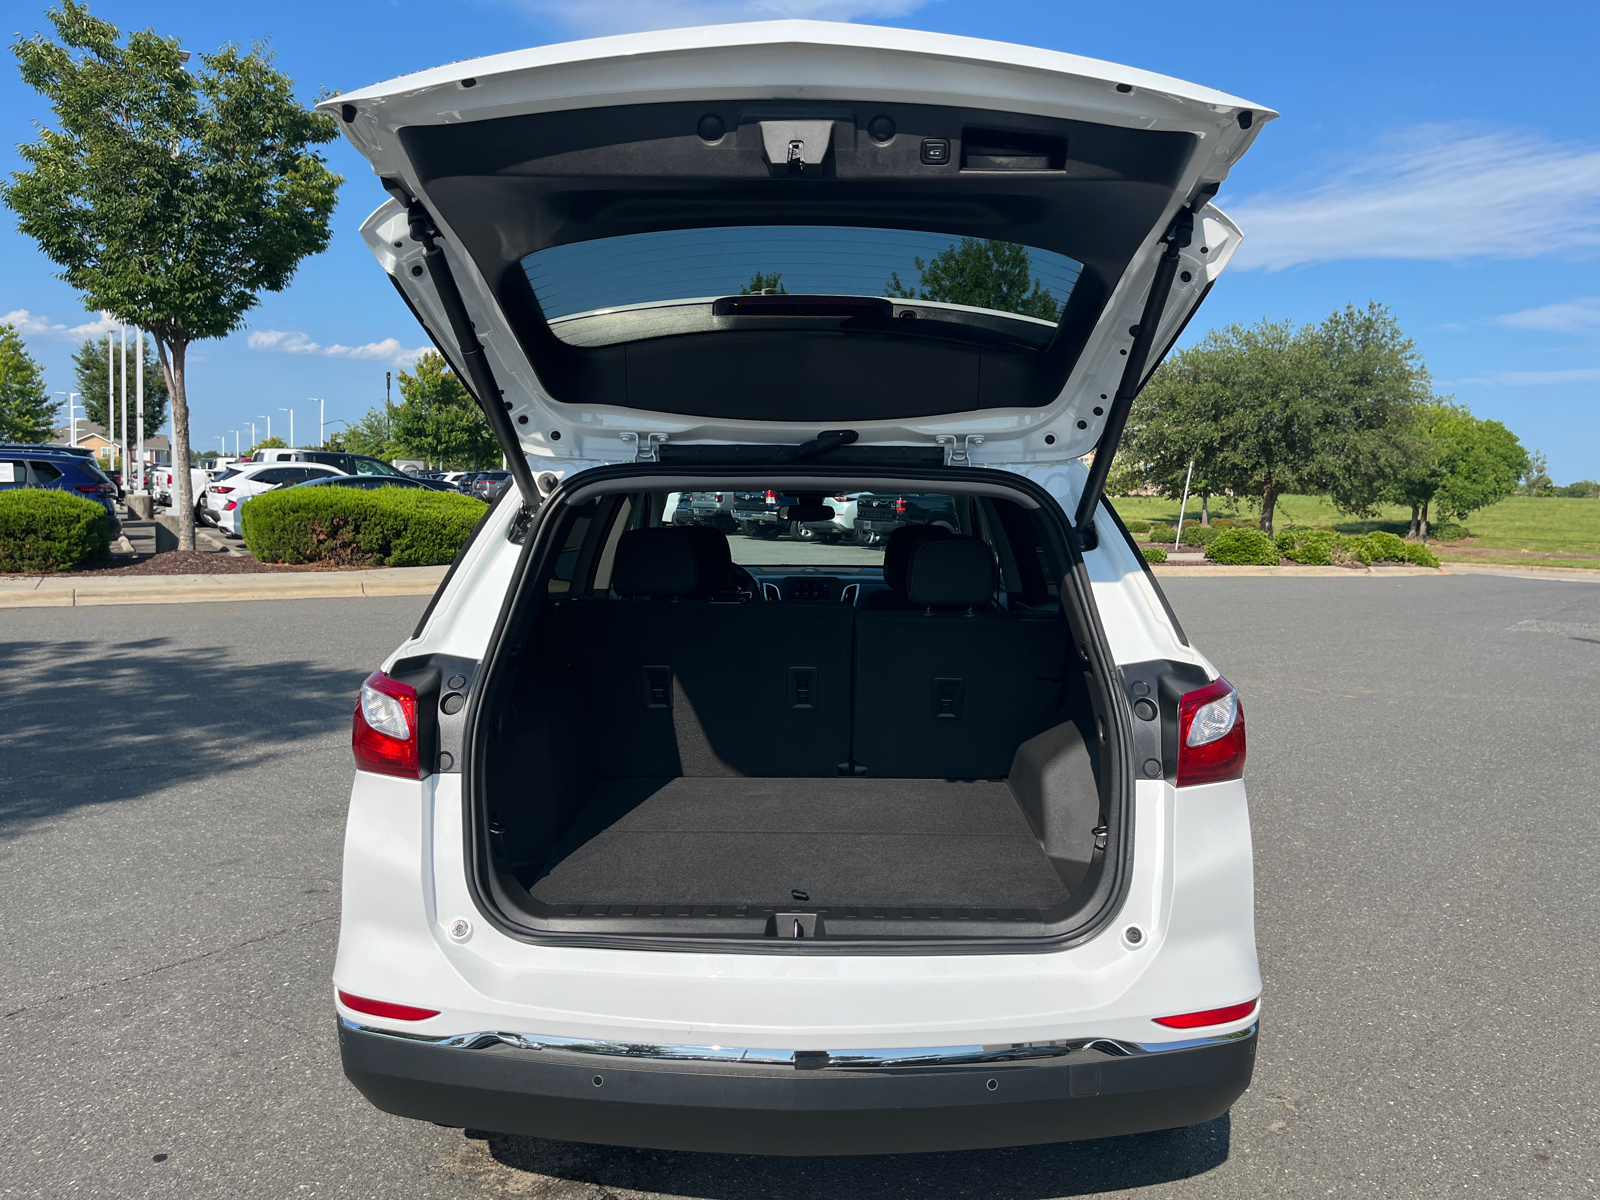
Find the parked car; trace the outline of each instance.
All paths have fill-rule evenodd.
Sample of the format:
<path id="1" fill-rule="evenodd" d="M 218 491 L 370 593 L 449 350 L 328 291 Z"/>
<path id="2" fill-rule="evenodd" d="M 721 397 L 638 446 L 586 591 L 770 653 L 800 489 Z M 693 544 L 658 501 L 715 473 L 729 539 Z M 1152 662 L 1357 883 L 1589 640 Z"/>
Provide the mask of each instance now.
<path id="1" fill-rule="evenodd" d="M 256 450 L 248 461 L 257 462 L 287 462 L 316 463 L 335 467 L 341 472 L 352 475 L 371 475 L 389 478 L 408 478 L 412 476 L 375 456 L 336 451 L 277 448 Z"/>
<path id="2" fill-rule="evenodd" d="M 903 493 L 862 495 L 857 504 L 854 523 L 857 539 L 863 546 L 882 543 L 897 529 L 910 525 L 935 525 L 953 533 L 957 527 L 957 519 L 950 496 Z"/>
<path id="3" fill-rule="evenodd" d="M 510 478 L 509 471 L 493 470 L 476 472 L 465 493 L 482 500 L 489 500 L 498 490 L 499 486 Z"/>
<path id="4" fill-rule="evenodd" d="M 237 536 L 241 534 L 240 509 L 250 498 L 279 487 L 294 485 L 313 479 L 343 476 L 343 472 L 333 466 L 314 463 L 278 462 L 258 463 L 250 462 L 240 464 L 221 473 L 208 487 L 205 494 L 204 520 L 225 532 Z"/>
<path id="5" fill-rule="evenodd" d="M 121 526 L 116 510 L 117 489 L 115 483 L 97 465 L 91 457 L 50 445 L 7 443 L 0 446 L 0 491 L 28 487 L 68 491 L 101 504 L 110 518 L 112 539 L 120 535 Z"/>
<path id="6" fill-rule="evenodd" d="M 350 487 L 365 490 L 376 490 L 386 487 L 447 492 L 455 490 L 440 481 L 423 478 L 393 478 L 373 476 L 329 475 L 292 485 L 300 487 L 333 486 Z"/>
<path id="7" fill-rule="evenodd" d="M 170 509 L 174 506 L 174 468 L 169 465 L 158 465 L 151 468 L 148 476 L 156 505 Z M 206 490 L 215 475 L 222 472 L 198 467 L 190 467 L 191 493 L 194 501 L 197 520 L 204 507 L 204 498 Z"/>
<path id="8" fill-rule="evenodd" d="M 1102 493 L 1137 385 L 1180 332 L 1240 243 L 1239 229 L 1209 201 L 1275 113 L 1210 88 L 1065 54 L 908 30 L 783 21 L 541 46 L 360 89 L 321 103 L 393 193 L 362 227 L 374 255 L 490 410 L 520 493 L 493 507 L 413 630 L 359 689 L 333 1004 L 346 1076 L 382 1110 L 444 1125 L 593 1143 L 718 1152 L 830 1154 L 957 1150 L 1131 1134 L 1215 1120 L 1251 1082 L 1260 1013 L 1242 710 L 1233 688 L 1191 641 Z M 885 536 L 882 568 L 740 564 L 718 524 L 738 491 L 859 496 L 856 525 Z M 994 307 L 859 293 L 971 239 L 999 238 L 1060 309 L 1060 321 Z M 750 263 L 783 275 L 788 293 L 733 294 Z"/>

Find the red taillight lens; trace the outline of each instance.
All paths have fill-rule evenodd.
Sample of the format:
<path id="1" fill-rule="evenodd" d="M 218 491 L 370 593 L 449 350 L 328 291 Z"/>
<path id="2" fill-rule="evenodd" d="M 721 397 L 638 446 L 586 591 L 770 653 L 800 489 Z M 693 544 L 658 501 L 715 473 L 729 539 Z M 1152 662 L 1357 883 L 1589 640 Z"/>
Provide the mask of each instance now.
<path id="1" fill-rule="evenodd" d="M 224 506 L 224 511 L 234 511 L 238 506 L 238 502 L 230 499 Z"/>
<path id="2" fill-rule="evenodd" d="M 352 748 L 358 769 L 406 778 L 421 778 L 417 733 L 417 696 L 414 688 L 392 679 L 380 672 L 374 672 L 363 684 L 353 717 Z"/>
<path id="3" fill-rule="evenodd" d="M 1213 684 L 1184 695 L 1179 704 L 1179 736 L 1176 783 L 1180 787 L 1242 778 L 1246 758 L 1246 737 L 1242 708 L 1233 687 L 1220 676 Z"/>
<path id="4" fill-rule="evenodd" d="M 904 498 L 900 498 L 896 500 L 895 511 L 898 514 L 903 514 L 906 510 L 906 502 Z"/>
<path id="5" fill-rule="evenodd" d="M 428 1019 L 439 1015 L 438 1011 L 365 998 L 338 989 L 337 995 L 341 1004 L 355 1011 L 370 1015 L 405 1021 L 418 1021 Z"/>
<path id="6" fill-rule="evenodd" d="M 232 492 L 234 488 L 230 486 L 212 486 L 209 490 L 216 494 L 227 494 Z"/>
<path id="7" fill-rule="evenodd" d="M 1258 1000 L 1246 1002 L 1221 1008 L 1153 1019 L 1156 1023 L 1170 1028 L 1189 1029 L 1226 1024 L 1248 1017 L 1257 1008 Z"/>
<path id="8" fill-rule="evenodd" d="M 771 506 L 776 504 L 776 498 L 775 493 L 771 490 L 767 490 L 765 497 L 765 504 Z"/>

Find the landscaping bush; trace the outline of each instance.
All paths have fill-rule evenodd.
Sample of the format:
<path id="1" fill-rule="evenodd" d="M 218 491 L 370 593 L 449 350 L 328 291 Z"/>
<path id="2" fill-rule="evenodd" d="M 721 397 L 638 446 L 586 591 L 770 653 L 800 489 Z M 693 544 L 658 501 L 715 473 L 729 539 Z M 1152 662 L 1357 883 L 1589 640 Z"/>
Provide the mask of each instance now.
<path id="1" fill-rule="evenodd" d="M 1133 519 L 1125 522 L 1127 528 L 1129 532 L 1139 534 L 1148 533 L 1151 523 L 1149 520 L 1141 519 Z"/>
<path id="2" fill-rule="evenodd" d="M 1351 546 L 1363 554 L 1363 561 L 1368 563 L 1377 562 L 1409 562 L 1408 544 L 1400 537 L 1392 533 L 1381 531 L 1376 531 L 1348 539 Z"/>
<path id="3" fill-rule="evenodd" d="M 1181 544 L 1188 546 L 1203 547 L 1209 545 L 1222 531 L 1214 527 L 1204 527 L 1197 524 L 1186 524 L 1181 532 Z"/>
<path id="4" fill-rule="evenodd" d="M 1141 551 L 1147 563 L 1163 563 L 1167 561 L 1168 553 L 1166 549 L 1160 546 L 1143 546 Z"/>
<path id="5" fill-rule="evenodd" d="M 1347 544 L 1348 540 L 1335 531 L 1305 526 L 1290 526 L 1276 535 L 1274 541 L 1281 554 L 1290 561 L 1305 565 L 1329 565 L 1349 563 L 1355 558 Z"/>
<path id="6" fill-rule="evenodd" d="M 1271 537 L 1258 529 L 1235 528 L 1223 530 L 1206 549 L 1205 556 L 1208 560 L 1224 565 L 1278 565 L 1281 557 L 1277 546 Z"/>
<path id="7" fill-rule="evenodd" d="M 1147 532 L 1147 540 L 1154 543 L 1169 543 L 1173 541 L 1175 534 L 1174 528 L 1170 525 L 1163 522 L 1151 522 Z"/>
<path id="8" fill-rule="evenodd" d="M 89 562 L 106 561 L 110 556 L 110 518 L 103 505 L 65 491 L 36 488 L 17 488 L 0 492 L 0 573 L 31 573 L 70 570 Z"/>
<path id="9" fill-rule="evenodd" d="M 1245 527 L 1238 522 L 1228 518 L 1212 518 L 1210 522 L 1210 527 L 1219 530 L 1238 527 Z"/>
<path id="10" fill-rule="evenodd" d="M 258 561 L 276 563 L 330 562 L 345 567 L 447 565 L 485 512 L 485 503 L 459 494 L 388 486 L 371 491 L 336 486 L 282 488 L 253 498 L 242 509 L 242 531 L 245 542 Z"/>
<path id="11" fill-rule="evenodd" d="M 1428 536 L 1430 540 L 1449 542 L 1459 541 L 1472 536 L 1469 530 L 1463 525 L 1453 522 L 1444 522 L 1439 524 L 1431 526 L 1428 531 Z"/>
<path id="12" fill-rule="evenodd" d="M 1423 543 L 1406 543 L 1408 561 L 1414 565 L 1420 565 L 1426 567 L 1437 568 L 1441 565 L 1439 560 Z"/>

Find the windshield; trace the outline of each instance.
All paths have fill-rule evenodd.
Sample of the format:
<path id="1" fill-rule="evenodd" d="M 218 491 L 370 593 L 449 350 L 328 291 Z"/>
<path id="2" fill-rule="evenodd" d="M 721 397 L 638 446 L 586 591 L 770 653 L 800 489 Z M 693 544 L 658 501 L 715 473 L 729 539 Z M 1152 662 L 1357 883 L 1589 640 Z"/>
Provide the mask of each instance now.
<path id="1" fill-rule="evenodd" d="M 604 308 L 751 294 L 864 296 L 948 303 L 1055 322 L 1078 280 L 1082 264 L 1062 254 L 1001 241 L 898 229 L 826 226 L 741 226 L 659 231 L 592 240 L 548 248 L 526 256 L 521 263 L 547 321 Z"/>

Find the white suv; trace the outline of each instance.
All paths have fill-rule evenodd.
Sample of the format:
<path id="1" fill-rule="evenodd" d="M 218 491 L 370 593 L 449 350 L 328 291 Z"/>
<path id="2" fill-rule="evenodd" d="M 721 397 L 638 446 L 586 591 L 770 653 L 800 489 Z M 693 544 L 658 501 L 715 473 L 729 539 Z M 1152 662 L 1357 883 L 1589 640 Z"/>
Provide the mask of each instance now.
<path id="1" fill-rule="evenodd" d="M 1231 687 L 1189 641 L 1101 489 L 1132 400 L 1240 243 L 1239 230 L 1208 201 L 1273 112 L 1172 78 L 1042 50 L 899 30 L 784 21 L 601 39 L 454 64 L 326 102 L 392 197 L 363 226 L 370 248 L 487 411 L 515 480 L 463 550 L 413 633 L 360 690 L 334 993 L 346 1075 L 380 1109 L 449 1125 L 632 1146 L 795 1154 L 944 1150 L 1096 1137 L 1203 1122 L 1225 1112 L 1251 1080 L 1259 1009 L 1243 716 Z M 831 520 L 829 497 L 865 493 L 920 496 L 941 519 L 898 527 L 881 546 L 811 546 L 789 567 L 741 536 L 666 520 L 669 497 L 746 489 L 792 496 L 791 521 Z"/>
<path id="2" fill-rule="evenodd" d="M 238 536 L 242 534 L 241 509 L 246 501 L 265 492 L 315 479 L 344 475 L 344 471 L 329 465 L 312 463 L 239 462 L 221 473 L 206 487 L 203 497 L 203 518 L 223 531 Z"/>

